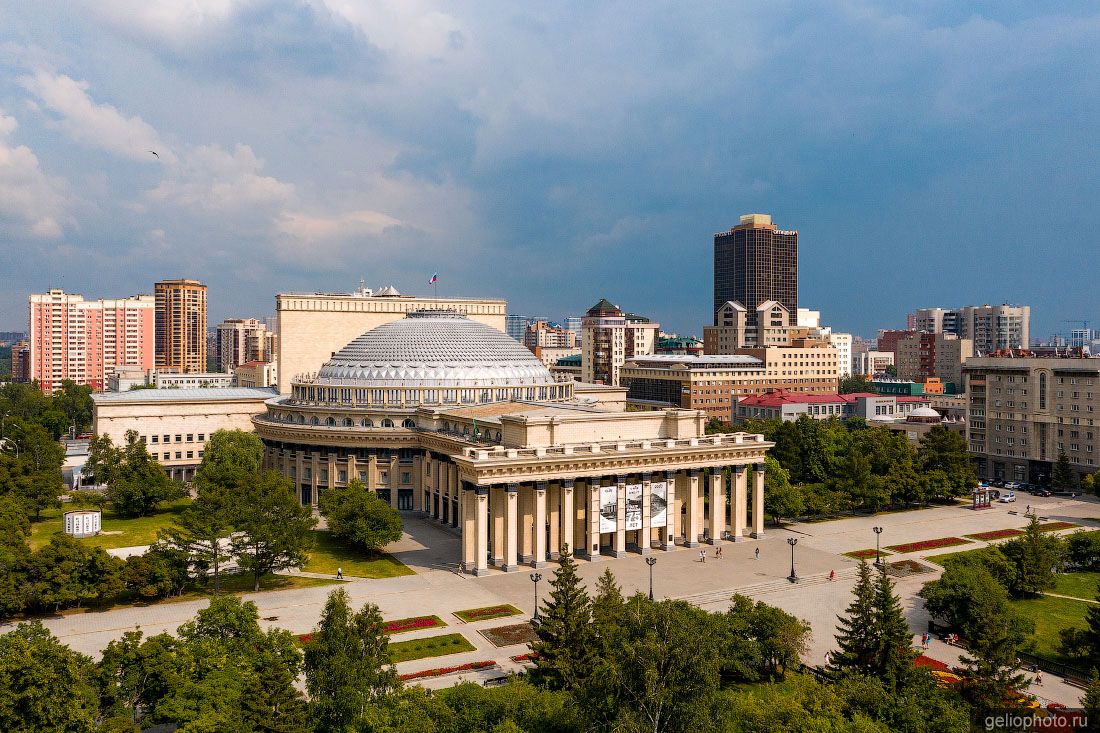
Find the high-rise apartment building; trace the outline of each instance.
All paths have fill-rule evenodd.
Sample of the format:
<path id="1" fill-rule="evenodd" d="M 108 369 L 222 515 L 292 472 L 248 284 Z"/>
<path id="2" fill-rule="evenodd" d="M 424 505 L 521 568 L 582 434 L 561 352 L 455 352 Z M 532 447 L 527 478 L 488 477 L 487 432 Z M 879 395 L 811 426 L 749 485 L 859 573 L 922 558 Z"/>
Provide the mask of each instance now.
<path id="1" fill-rule="evenodd" d="M 963 339 L 972 339 L 975 353 L 986 355 L 1001 350 L 1028 348 L 1030 341 L 1030 306 L 995 305 L 968 306 L 956 309 L 930 308 L 918 309 L 915 314 L 916 330 L 937 333 L 952 333 Z"/>
<path id="2" fill-rule="evenodd" d="M 225 372 L 233 371 L 236 367 L 249 362 L 271 362 L 275 359 L 277 339 L 274 334 L 269 331 L 264 322 L 257 319 L 227 319 L 216 326 L 216 342 L 215 353 L 219 370 Z"/>
<path id="3" fill-rule="evenodd" d="M 178 279 L 155 282 L 156 319 L 156 369 L 171 373 L 206 373 L 207 339 L 207 287 L 197 280 Z"/>
<path id="4" fill-rule="evenodd" d="M 154 362 L 154 300 L 152 296 L 142 295 L 121 299 L 87 301 L 80 295 L 66 293 L 60 289 L 52 289 L 46 293 L 29 295 L 29 341 L 25 366 L 21 368 L 27 380 L 37 380 L 43 391 L 50 392 L 60 388 L 62 381 L 67 379 L 99 391 L 106 388 L 107 378 L 118 366 L 133 366 L 150 369 Z"/>
<path id="5" fill-rule="evenodd" d="M 507 314 L 505 317 L 505 330 L 508 335 L 521 343 L 524 343 L 526 330 L 528 327 L 541 321 L 547 321 L 547 318 L 539 316 L 528 316 L 517 314 Z"/>
<path id="6" fill-rule="evenodd" d="M 604 298 L 588 310 L 582 321 L 582 381 L 586 382 L 618 386 L 620 369 L 627 359 L 654 353 L 660 325 L 642 316 L 624 312 Z"/>
<path id="7" fill-rule="evenodd" d="M 937 377 L 946 383 L 953 383 L 956 389 L 961 391 L 964 387 L 962 380 L 962 364 L 973 355 L 973 345 L 971 339 L 963 339 L 951 333 L 938 333 L 921 331 L 899 339 L 895 351 L 897 375 L 900 379 L 919 381 L 924 378 Z"/>
<path id="8" fill-rule="evenodd" d="M 538 347 L 561 348 L 576 348 L 577 340 L 576 334 L 569 330 L 544 320 L 539 320 L 527 325 L 522 341 L 527 348 L 533 351 Z"/>
<path id="9" fill-rule="evenodd" d="M 797 244 L 798 234 L 796 230 L 780 230 L 772 222 L 770 214 L 747 214 L 740 217 L 740 223 L 729 230 L 714 235 L 713 314 L 717 314 L 722 305 L 732 300 L 747 307 L 750 320 L 755 319 L 757 305 L 772 300 L 779 302 L 790 314 L 797 316 L 798 309 L 797 298 Z"/>
<path id="10" fill-rule="evenodd" d="M 968 360 L 963 368 L 967 386 L 967 410 L 966 425 L 969 448 L 974 457 L 979 478 L 1024 481 L 1041 484 L 1048 483 L 1059 454 L 1064 452 L 1079 476 L 1095 472 L 1100 464 L 1100 359 L 1090 358 L 1015 356 L 1011 357 L 975 357 Z"/>

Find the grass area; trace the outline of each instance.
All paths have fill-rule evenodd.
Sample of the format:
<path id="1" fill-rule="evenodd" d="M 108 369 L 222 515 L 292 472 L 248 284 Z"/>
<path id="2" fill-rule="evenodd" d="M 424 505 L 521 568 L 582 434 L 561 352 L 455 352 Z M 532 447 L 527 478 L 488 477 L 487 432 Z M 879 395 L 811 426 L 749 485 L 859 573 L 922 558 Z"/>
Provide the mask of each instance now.
<path id="1" fill-rule="evenodd" d="M 1042 657 L 1076 666 L 1072 660 L 1065 659 L 1059 652 L 1059 632 L 1065 628 L 1071 627 L 1085 628 L 1085 614 L 1091 604 L 1076 600 L 1045 596 L 1040 598 L 1011 601 L 1011 605 L 1024 616 L 1031 619 L 1035 625 L 1035 653 Z"/>
<path id="2" fill-rule="evenodd" d="M 327 530 L 312 530 L 314 545 L 310 553 L 309 561 L 301 569 L 308 572 L 336 575 L 337 569 L 341 568 L 345 576 L 372 578 L 387 578 L 414 574 L 413 570 L 386 553 L 370 553 L 344 545 L 336 540 Z"/>
<path id="3" fill-rule="evenodd" d="M 1100 587 L 1100 572 L 1075 572 L 1056 575 L 1056 586 L 1049 592 L 1090 601 L 1096 600 L 1097 592 Z"/>
<path id="4" fill-rule="evenodd" d="M 980 548 L 978 549 L 945 553 L 924 557 L 923 560 L 945 567 L 953 561 L 954 559 L 968 555 L 972 553 L 978 553 L 988 548 Z"/>
<path id="5" fill-rule="evenodd" d="M 87 545 L 107 549 L 148 545 L 153 543 L 157 538 L 158 531 L 168 527 L 176 516 L 193 501 L 189 498 L 183 498 L 165 505 L 154 514 L 146 517 L 132 518 L 121 517 L 109 508 L 103 510 L 101 534 L 79 540 Z M 32 522 L 29 543 L 33 550 L 48 543 L 53 536 L 63 534 L 63 512 L 79 508 L 68 504 L 59 509 L 50 509 L 43 511 L 40 521 Z"/>
<path id="6" fill-rule="evenodd" d="M 523 614 L 521 610 L 509 604 L 502 605 L 492 606 L 462 610 L 454 612 L 454 615 L 463 621 L 468 623 Z"/>
<path id="7" fill-rule="evenodd" d="M 436 657 L 475 650 L 475 648 L 465 637 L 458 633 L 443 635 L 392 643 L 388 644 L 392 662 L 398 663 L 426 658 Z"/>

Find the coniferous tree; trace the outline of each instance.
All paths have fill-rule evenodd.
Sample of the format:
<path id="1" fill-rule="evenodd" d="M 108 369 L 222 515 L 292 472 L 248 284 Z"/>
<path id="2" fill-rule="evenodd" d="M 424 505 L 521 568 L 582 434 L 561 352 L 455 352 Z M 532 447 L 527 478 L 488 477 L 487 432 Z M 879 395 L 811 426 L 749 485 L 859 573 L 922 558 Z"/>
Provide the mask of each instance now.
<path id="1" fill-rule="evenodd" d="M 1034 596 L 1055 585 L 1055 570 L 1060 564 L 1064 555 L 1065 541 L 1059 538 L 1044 535 L 1042 531 L 1037 517 L 1033 515 L 1024 535 L 999 546 L 1000 551 L 1016 569 L 1008 586 L 1010 592 L 1014 597 Z"/>
<path id="2" fill-rule="evenodd" d="M 550 582 L 551 591 L 543 602 L 538 623 L 535 628 L 538 639 L 532 647 L 537 655 L 535 676 L 547 687 L 558 690 L 574 690 L 591 670 L 592 655 L 591 601 L 577 571 L 577 567 L 568 546 L 561 553 L 559 566 Z"/>
<path id="3" fill-rule="evenodd" d="M 1100 719 L 1100 677 L 1094 669 L 1085 694 L 1080 702 L 1087 720 L 1095 721 Z"/>
<path id="4" fill-rule="evenodd" d="M 1077 487 L 1077 476 L 1071 465 L 1067 455 L 1064 451 L 1059 453 L 1058 457 L 1052 471 L 1051 478 L 1052 486 L 1057 489 L 1070 490 Z"/>
<path id="5" fill-rule="evenodd" d="M 854 598 L 843 616 L 838 617 L 838 632 L 835 637 L 839 648 L 832 658 L 832 665 L 839 670 L 850 670 L 865 674 L 871 673 L 878 646 L 875 630 L 875 588 L 872 579 L 870 566 L 865 560 L 861 560 L 857 582 L 853 592 Z"/>
<path id="6" fill-rule="evenodd" d="M 888 690 L 893 690 L 905 683 L 913 669 L 912 662 L 916 655 L 911 646 L 911 633 L 902 611 L 899 599 L 894 593 L 894 587 L 885 570 L 884 565 L 879 567 L 874 589 L 874 602 L 876 618 L 875 631 L 877 635 L 877 655 L 873 668 L 873 674 L 881 680 Z"/>

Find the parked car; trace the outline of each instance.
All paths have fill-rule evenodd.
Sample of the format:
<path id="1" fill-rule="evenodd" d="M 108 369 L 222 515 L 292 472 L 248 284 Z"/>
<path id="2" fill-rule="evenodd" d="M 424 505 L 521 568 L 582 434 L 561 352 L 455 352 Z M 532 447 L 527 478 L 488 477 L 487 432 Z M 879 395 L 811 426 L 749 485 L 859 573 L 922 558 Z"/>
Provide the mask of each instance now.
<path id="1" fill-rule="evenodd" d="M 1048 497 L 1052 496 L 1052 492 L 1049 490 L 1044 488 L 1038 487 L 1032 491 L 1033 495 L 1041 497 Z"/>
<path id="2" fill-rule="evenodd" d="M 997 487 L 999 488 L 1004 487 L 1004 481 L 1001 479 L 996 479 L 991 482 L 992 487 Z"/>
<path id="3" fill-rule="evenodd" d="M 989 498 L 992 500 L 997 500 L 1001 497 L 1001 492 L 995 489 L 989 489 Z"/>
<path id="4" fill-rule="evenodd" d="M 1005 493 L 998 498 L 998 501 L 1002 503 L 1008 503 L 1016 501 L 1016 497 L 1015 493 L 1010 491 Z"/>
<path id="5" fill-rule="evenodd" d="M 1019 490 L 1022 488 L 1020 482 L 1011 481 L 1004 484 L 1004 488 L 1008 490 Z"/>

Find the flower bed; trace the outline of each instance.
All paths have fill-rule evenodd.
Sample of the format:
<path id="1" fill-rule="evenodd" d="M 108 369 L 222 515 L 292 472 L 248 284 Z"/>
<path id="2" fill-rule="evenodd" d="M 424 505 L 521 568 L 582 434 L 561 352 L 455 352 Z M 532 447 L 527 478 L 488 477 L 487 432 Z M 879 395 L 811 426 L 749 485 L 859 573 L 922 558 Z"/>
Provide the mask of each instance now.
<path id="1" fill-rule="evenodd" d="M 538 654 L 534 652 L 527 653 L 509 657 L 512 661 L 518 663 L 533 662 L 538 659 Z"/>
<path id="2" fill-rule="evenodd" d="M 435 668 L 419 672 L 400 675 L 400 679 L 404 681 L 431 678 L 462 672 L 479 670 L 496 666 L 496 661 L 479 661 L 451 667 L 447 667 Z"/>
<path id="3" fill-rule="evenodd" d="M 884 550 L 880 551 L 876 551 L 875 549 L 863 549 L 844 553 L 843 555 L 857 559 L 867 559 L 876 557 L 876 554 L 884 557 L 893 554 Z"/>
<path id="4" fill-rule="evenodd" d="M 492 643 L 498 647 L 510 646 L 523 643 L 532 643 L 539 640 L 530 623 L 523 623 L 480 630 L 479 633 Z"/>
<path id="5" fill-rule="evenodd" d="M 462 621 L 469 623 L 486 620 L 516 615 L 522 615 L 522 611 L 515 607 L 509 604 L 461 610 L 453 613 Z"/>
<path id="6" fill-rule="evenodd" d="M 1074 528 L 1082 526 L 1074 523 L 1063 521 L 1057 521 L 1053 522 L 1040 523 L 1039 528 L 1039 532 L 1048 532 Z"/>
<path id="7" fill-rule="evenodd" d="M 300 644 L 304 644 L 309 643 L 312 639 L 313 634 L 309 633 L 297 635 L 297 639 Z"/>
<path id="8" fill-rule="evenodd" d="M 416 630 L 443 627 L 447 625 L 437 616 L 432 616 L 424 616 L 405 618 L 387 622 L 384 625 L 384 632 L 391 635 L 403 633 Z"/>
<path id="9" fill-rule="evenodd" d="M 1006 529 L 967 534 L 963 536 L 976 540 L 987 541 L 1019 536 L 1024 534 L 1023 530 L 1010 528 Z"/>
<path id="10" fill-rule="evenodd" d="M 918 655 L 913 662 L 914 666 L 927 668 L 935 671 L 946 672 L 950 671 L 948 665 L 938 660 L 933 659 L 924 655 Z"/>
<path id="11" fill-rule="evenodd" d="M 958 545 L 969 544 L 969 540 L 957 537 L 945 537 L 930 540 L 896 545 L 887 546 L 887 548 L 899 553 L 906 553 L 927 550 L 931 550 L 954 546 Z"/>

